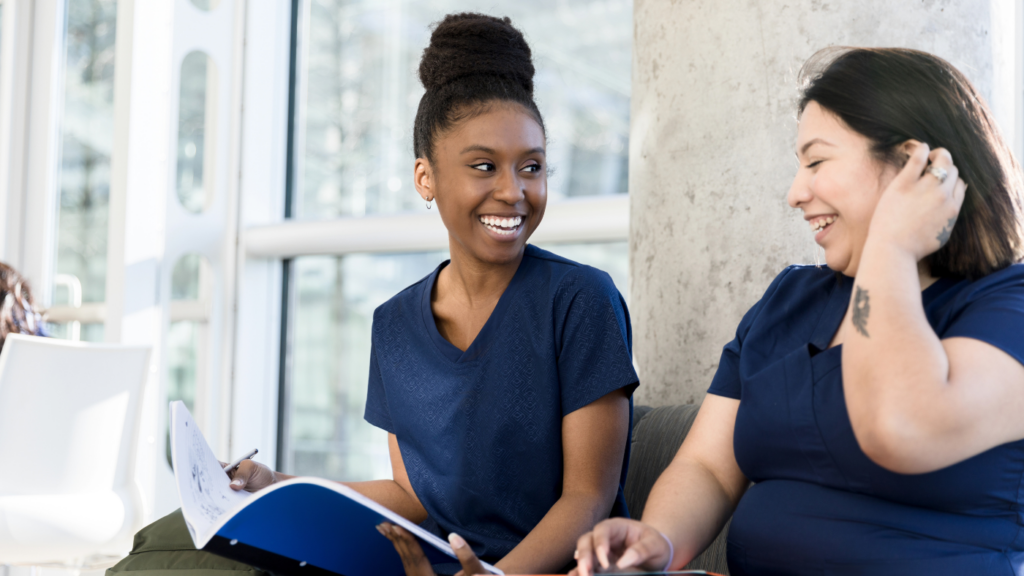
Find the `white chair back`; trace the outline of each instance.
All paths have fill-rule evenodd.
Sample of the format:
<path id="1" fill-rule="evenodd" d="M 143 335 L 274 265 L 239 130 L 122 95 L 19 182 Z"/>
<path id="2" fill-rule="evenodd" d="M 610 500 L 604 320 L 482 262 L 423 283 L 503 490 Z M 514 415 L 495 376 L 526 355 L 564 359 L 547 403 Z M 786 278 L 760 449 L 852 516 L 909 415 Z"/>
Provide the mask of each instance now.
<path id="1" fill-rule="evenodd" d="M 149 367 L 149 347 L 80 343 L 14 334 L 7 336 L 0 357 L 0 472 L 0 517 L 7 517 L 6 527 L 0 525 L 0 561 L 11 554 L 15 543 L 23 550 L 48 548 L 44 542 L 34 542 L 16 526 L 32 526 L 31 532 L 43 535 L 52 529 L 51 544 L 61 543 L 70 549 L 96 546 L 102 541 L 137 529 L 141 514 L 134 472 L 143 386 Z M 90 512 L 86 510 L 111 497 L 116 503 Z M 72 501 L 82 500 L 79 512 L 75 513 Z M 93 517 L 105 527 L 90 526 Z M 84 537 L 83 547 L 71 543 Z M 60 526 L 65 520 L 74 526 Z"/>

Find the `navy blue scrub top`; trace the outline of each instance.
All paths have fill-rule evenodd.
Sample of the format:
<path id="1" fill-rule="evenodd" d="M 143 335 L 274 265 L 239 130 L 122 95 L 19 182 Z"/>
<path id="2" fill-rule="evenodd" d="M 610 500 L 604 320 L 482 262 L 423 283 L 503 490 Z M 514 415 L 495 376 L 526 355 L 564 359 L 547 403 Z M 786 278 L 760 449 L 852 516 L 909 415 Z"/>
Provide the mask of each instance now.
<path id="1" fill-rule="evenodd" d="M 528 245 L 521 263 L 491 315 L 465 353 L 443 338 L 436 328 L 430 300 L 436 277 L 446 263 L 378 308 L 373 317 L 371 362 L 365 420 L 396 435 L 411 485 L 431 518 L 425 525 L 444 538 L 450 531 L 462 535 L 482 559 L 493 562 L 503 557 L 533 529 L 560 497 L 562 488 L 562 417 L 622 387 L 631 394 L 638 382 L 631 357 L 631 330 L 626 306 L 608 274 Z M 623 492 L 630 450 L 627 439 L 613 515 L 627 516 Z"/>
<path id="2" fill-rule="evenodd" d="M 728 537 L 728 558 L 731 575 L 944 575 L 1024 575 L 1024 441 L 1009 442 L 942 470 L 918 475 L 900 475 L 877 466 L 861 451 L 854 437 L 844 401 L 840 346 L 827 348 L 847 311 L 853 280 L 823 268 L 796 266 L 784 270 L 740 323 L 735 340 L 726 345 L 709 393 L 740 400 L 734 434 L 735 457 L 744 474 L 755 483 L 739 502 Z M 973 282 L 943 278 L 921 293 L 927 318 L 940 338 L 967 337 L 989 343 L 1024 363 L 1024 265 L 1015 265 Z"/>

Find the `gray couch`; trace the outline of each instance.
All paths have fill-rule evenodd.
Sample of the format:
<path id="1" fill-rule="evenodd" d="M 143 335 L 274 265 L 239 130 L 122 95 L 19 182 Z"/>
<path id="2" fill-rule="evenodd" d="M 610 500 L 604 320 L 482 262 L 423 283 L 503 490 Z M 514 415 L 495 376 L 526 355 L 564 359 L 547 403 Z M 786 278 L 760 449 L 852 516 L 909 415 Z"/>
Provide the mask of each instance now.
<path id="1" fill-rule="evenodd" d="M 659 476 L 672 460 L 690 429 L 696 416 L 699 405 L 678 405 L 653 408 L 646 406 L 635 407 L 630 464 L 625 487 L 625 496 L 630 513 L 638 519 L 641 515 L 652 487 Z M 687 565 L 686 569 L 709 571 L 725 575 L 729 574 L 726 562 L 726 537 L 729 527 L 727 523 L 722 531 L 704 552 Z"/>

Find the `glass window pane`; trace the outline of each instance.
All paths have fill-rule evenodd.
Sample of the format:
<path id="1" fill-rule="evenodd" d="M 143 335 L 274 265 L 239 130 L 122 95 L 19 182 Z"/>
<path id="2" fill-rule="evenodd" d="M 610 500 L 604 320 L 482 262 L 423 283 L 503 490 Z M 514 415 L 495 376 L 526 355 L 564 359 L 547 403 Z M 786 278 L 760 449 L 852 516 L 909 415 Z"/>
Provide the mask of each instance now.
<path id="1" fill-rule="evenodd" d="M 172 271 L 171 288 L 171 300 L 178 301 L 200 300 L 200 293 L 201 274 L 206 271 L 202 268 L 208 265 L 204 257 L 198 254 L 185 254 L 178 259 Z"/>
<path id="2" fill-rule="evenodd" d="M 417 79 L 418 59 L 429 41 L 430 25 L 450 12 L 471 11 L 494 12 L 494 4 L 468 0 L 396 1 L 358 0 L 311 0 L 305 46 L 302 53 L 298 99 L 295 212 L 296 218 L 323 218 L 425 209 L 411 186 L 413 161 L 411 134 L 416 108 L 423 90 Z M 555 171 L 549 182 L 550 198 L 627 193 L 628 139 L 632 30 L 632 0 L 566 0 L 553 4 L 545 0 L 525 0 L 502 4 L 500 15 L 507 15 L 525 33 L 533 51 L 536 69 L 535 95 L 548 128 L 548 158 Z"/>
<path id="3" fill-rule="evenodd" d="M 294 294 L 292 316 L 292 366 L 284 472 L 352 481 L 391 477 L 386 433 L 363 420 L 369 369 L 371 324 L 374 309 L 406 287 L 426 276 L 448 256 L 445 251 L 413 254 L 354 254 L 341 257 L 309 256 L 294 259 L 292 267 Z M 625 297 L 628 280 L 628 244 L 623 241 L 604 243 L 557 244 L 544 247 L 558 254 L 607 271 Z"/>
<path id="4" fill-rule="evenodd" d="M 196 414 L 196 397 L 203 381 L 206 365 L 206 355 L 209 347 L 208 336 L 208 320 L 182 315 L 182 306 L 202 305 L 209 298 L 211 270 L 208 260 L 200 254 L 186 254 L 179 257 L 172 269 L 170 319 L 166 340 L 167 378 L 167 402 L 181 400 L 192 414 Z M 167 462 L 171 464 L 169 431 L 166 440 Z"/>
<path id="5" fill-rule="evenodd" d="M 192 4 L 198 8 L 205 11 L 211 11 L 217 8 L 220 4 L 220 0 L 191 0 Z"/>
<path id="6" fill-rule="evenodd" d="M 167 338 L 167 355 L 168 401 L 181 400 L 194 413 L 194 402 L 206 364 L 204 356 L 208 348 L 208 324 L 206 320 L 179 316 L 180 305 L 201 304 L 209 299 L 211 270 L 208 260 L 200 254 L 186 254 L 179 257 L 172 271 L 170 321 Z"/>
<path id="7" fill-rule="evenodd" d="M 194 405 L 198 364 L 198 355 L 202 328 L 197 322 L 189 321 L 170 322 L 167 340 L 167 362 L 168 370 L 167 393 L 167 402 L 181 400 L 190 411 L 194 411 Z"/>
<path id="8" fill-rule="evenodd" d="M 215 165 L 213 155 L 215 150 L 214 133 L 218 78 L 216 64 L 207 54 L 198 51 L 187 54 L 181 65 L 177 157 L 177 195 L 181 205 L 191 212 L 200 213 L 212 202 L 214 181 L 212 170 Z"/>
<path id="9" fill-rule="evenodd" d="M 114 46 L 116 22 L 116 0 L 67 0 L 67 12 L 63 112 L 61 123 L 61 150 L 56 267 L 57 273 L 76 277 L 82 284 L 82 302 L 102 302 L 105 296 L 108 202 L 110 179 L 110 158 L 113 135 L 113 100 Z"/>
<path id="10" fill-rule="evenodd" d="M 310 256 L 294 259 L 292 267 L 294 290 L 292 364 L 287 451 L 285 458 L 285 472 L 351 481 L 391 477 L 386 433 L 363 421 L 370 354 L 370 331 L 374 309 L 404 288 L 425 276 L 447 257 L 447 253 L 429 253 L 376 255 L 358 254 L 341 257 Z"/>
<path id="11" fill-rule="evenodd" d="M 56 323 L 52 323 L 48 322 L 46 326 L 49 334 L 53 337 L 70 340 L 99 343 L 104 342 L 104 325 L 99 323 L 82 323 L 78 322 Z"/>

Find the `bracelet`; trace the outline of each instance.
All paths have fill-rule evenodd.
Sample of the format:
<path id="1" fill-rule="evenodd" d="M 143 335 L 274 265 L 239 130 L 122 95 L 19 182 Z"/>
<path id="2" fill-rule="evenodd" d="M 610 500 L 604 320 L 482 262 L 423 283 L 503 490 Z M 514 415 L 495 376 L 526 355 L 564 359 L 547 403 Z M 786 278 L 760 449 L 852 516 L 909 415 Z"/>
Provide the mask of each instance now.
<path id="1" fill-rule="evenodd" d="M 665 540 L 669 547 L 669 558 L 667 563 L 662 572 L 669 572 L 671 567 L 672 562 L 674 558 L 674 548 L 672 542 L 663 532 L 657 531 Z"/>

